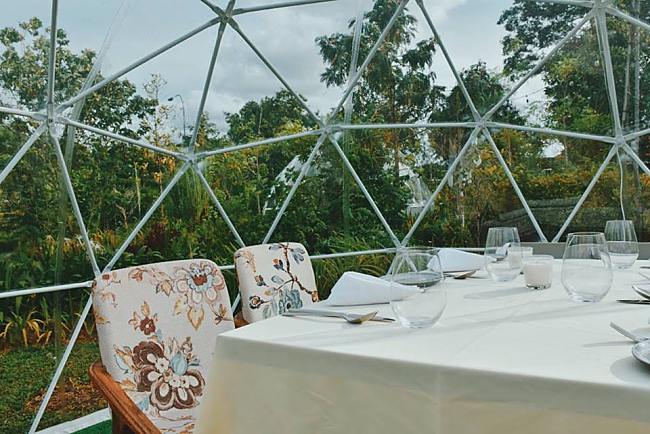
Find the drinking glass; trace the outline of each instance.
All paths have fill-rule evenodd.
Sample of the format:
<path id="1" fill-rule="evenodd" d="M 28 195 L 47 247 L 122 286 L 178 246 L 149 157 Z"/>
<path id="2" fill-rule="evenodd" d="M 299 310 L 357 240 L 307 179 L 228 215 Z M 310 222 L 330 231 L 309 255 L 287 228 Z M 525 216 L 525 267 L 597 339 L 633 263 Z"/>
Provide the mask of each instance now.
<path id="1" fill-rule="evenodd" d="M 391 307 L 401 325 L 410 328 L 421 328 L 430 327 L 440 319 L 446 305 L 446 293 L 441 284 L 444 280 L 444 276 L 440 260 L 436 249 L 422 248 L 407 248 L 398 250 L 390 269 L 389 274 L 391 285 Z M 403 298 L 407 292 L 411 294 Z"/>
<path id="2" fill-rule="evenodd" d="M 521 272 L 523 264 L 522 262 L 523 256 L 520 239 L 516 227 L 496 227 L 488 230 L 485 252 L 484 251 L 486 269 L 493 281 L 500 282 L 505 282 L 514 280 Z"/>
<path id="3" fill-rule="evenodd" d="M 606 222 L 605 235 L 610 256 L 613 267 L 620 269 L 626 269 L 631 267 L 639 256 L 639 248 L 633 222 L 629 220 L 611 220 Z"/>
<path id="4" fill-rule="evenodd" d="M 611 261 L 604 233 L 594 232 L 584 232 L 582 233 L 572 233 L 568 235 L 564 252 L 561 276 L 562 283 L 572 300 L 584 302 L 597 302 L 602 300 L 612 286 L 613 275 Z"/>
<path id="5" fill-rule="evenodd" d="M 509 256 L 510 259 L 516 262 L 520 254 L 522 262 L 522 268 L 524 267 L 527 259 L 533 256 L 534 251 L 533 247 L 526 246 L 516 247 L 510 246 L 509 251 L 510 255 Z M 523 271 L 519 274 L 523 274 Z"/>

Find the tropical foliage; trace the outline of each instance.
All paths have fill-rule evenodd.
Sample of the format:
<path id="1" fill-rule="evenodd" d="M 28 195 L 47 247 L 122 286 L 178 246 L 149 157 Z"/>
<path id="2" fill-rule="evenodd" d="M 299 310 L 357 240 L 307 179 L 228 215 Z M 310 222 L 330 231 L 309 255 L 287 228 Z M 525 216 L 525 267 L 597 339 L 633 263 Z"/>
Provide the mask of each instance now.
<path id="1" fill-rule="evenodd" d="M 0 188 L 0 288 L 6 290 L 92 279 L 77 226 L 61 187 L 50 143 L 40 138 Z M 73 183 L 100 267 L 106 265 L 180 167 L 176 159 L 70 127 L 61 133 Z M 338 133 L 336 139 L 398 239 L 408 233 L 423 205 L 412 185 L 427 193 L 434 190 L 470 136 L 468 128 L 397 129 L 385 128 Z M 441 87 L 432 65 L 441 52 L 435 38 L 420 38 L 416 16 L 409 10 L 398 20 L 360 80 L 352 99 L 352 122 L 359 124 L 471 121 L 473 116 L 460 86 Z M 326 140 L 270 240 L 297 240 L 314 253 L 391 247 L 392 240 L 349 173 L 334 145 Z M 485 136 L 480 135 L 413 236 L 412 244 L 479 246 L 488 225 L 515 224 L 528 241 L 539 238 Z M 599 142 L 535 134 L 506 128 L 490 130 L 496 145 L 548 237 L 554 236 L 606 154 L 609 147 Z M 306 137 L 219 154 L 201 162 L 202 171 L 246 244 L 262 240 L 317 139 Z M 509 99 L 494 115 L 496 121 L 610 135 L 612 122 L 594 24 L 589 23 L 537 73 L 545 85 L 543 102 L 526 106 Z M 229 265 L 238 243 L 197 177 L 189 171 L 124 252 L 116 267 L 192 257 L 205 257 Z M 480 62 L 459 71 L 479 113 L 485 113 L 572 27 L 582 11 L 577 7 L 515 0 L 498 21 L 508 32 L 502 44 L 506 67 L 499 73 Z M 118 79 L 87 98 L 78 114 L 79 121 L 173 150 L 186 146 L 193 131 L 182 134 L 171 125 L 172 108 L 167 104 L 164 75 L 154 75 L 144 84 Z M 245 104 L 236 112 L 226 114 L 227 129 L 219 131 L 210 118 L 203 118 L 197 136 L 197 151 L 213 150 L 318 128 L 302 104 L 284 89 Z M 41 21 L 36 18 L 0 31 L 0 102 L 37 111 L 43 109 L 49 33 Z M 57 323 L 59 336 L 66 337 L 85 301 L 87 291 L 79 290 L 48 296 L 28 296 L 0 303 L 0 335 L 7 344 L 24 345 L 48 342 Z M 622 20 L 610 20 L 610 39 L 624 125 L 646 122 L 649 106 L 635 99 L 635 31 Z M 78 93 L 92 69 L 96 54 L 91 50 L 73 51 L 64 28 L 56 33 L 59 46 L 56 98 L 60 102 Z M 320 36 L 314 41 L 325 65 L 320 78 L 326 87 L 344 87 L 348 79 L 355 21 L 351 20 L 347 31 Z M 607 218 L 618 216 L 618 165 L 609 166 L 569 229 L 599 228 Z M 378 274 L 385 269 L 386 257 L 360 257 L 316 262 L 319 288 L 325 295 L 341 271 L 354 268 Z M 643 239 L 649 217 L 643 206 L 648 180 L 623 159 L 626 207 Z M 376 0 L 361 22 L 359 59 L 364 59 L 399 3 L 395 0 Z M 0 114 L 0 164 L 5 165 L 35 128 L 32 122 Z M 640 94 L 646 94 L 648 84 L 648 35 L 642 33 L 639 58 Z M 645 138 L 637 144 L 642 160 L 648 159 Z M 232 273 L 225 273 L 229 289 L 237 288 Z M 337 123 L 345 120 L 342 110 L 332 115 Z M 648 20 L 648 8 L 643 4 L 639 16 Z"/>
<path id="2" fill-rule="evenodd" d="M 77 225 L 66 198 L 50 143 L 41 137 L 0 187 L 0 291 L 90 280 L 93 276 Z M 68 126 L 59 135 L 77 197 L 100 268 L 107 264 L 180 167 L 176 159 Z M 434 191 L 470 137 L 470 128 L 379 128 L 339 132 L 335 137 L 396 236 L 400 239 L 410 231 L 429 194 Z M 424 26 L 409 9 L 397 21 L 361 78 L 351 100 L 350 122 L 357 124 L 394 124 L 475 120 L 460 86 L 443 87 L 433 67 L 442 55 L 439 42 L 418 32 Z M 270 241 L 300 241 L 313 253 L 368 250 L 392 246 L 393 242 L 349 172 L 334 144 L 325 141 Z M 485 135 L 479 135 L 414 233 L 410 243 L 440 246 L 481 246 L 487 227 L 494 225 L 516 225 L 526 241 L 540 239 Z M 510 98 L 492 116 L 496 122 L 611 135 L 613 124 L 595 23 L 589 22 L 535 74 L 543 84 L 543 97 L 529 103 L 527 95 Z M 491 128 L 493 141 L 549 239 L 557 232 L 607 154 L 609 146 L 594 140 L 538 134 L 507 128 Z M 316 143 L 315 135 L 218 154 L 201 162 L 201 170 L 245 243 L 261 242 Z M 190 170 L 180 181 L 114 266 L 121 267 L 175 259 L 201 257 L 229 265 L 239 245 L 198 178 Z M 507 32 L 502 41 L 505 68 L 497 72 L 481 61 L 459 72 L 480 115 L 486 112 L 569 32 L 586 11 L 576 6 L 516 0 L 502 13 L 498 22 Z M 184 149 L 194 132 L 174 129 L 164 75 L 152 75 L 145 84 L 118 79 L 88 97 L 70 114 L 84 123 L 171 150 Z M 0 345 L 12 350 L 0 356 L 0 374 L 17 376 L 16 358 L 34 351 L 51 362 L 71 332 L 88 298 L 87 288 L 46 295 L 33 295 L 0 300 Z M 319 128 L 302 104 L 288 92 L 280 89 L 274 94 L 246 102 L 238 111 L 226 114 L 226 129 L 219 130 L 210 118 L 204 117 L 197 132 L 197 152 L 214 150 Z M 0 105 L 44 110 L 50 32 L 37 17 L 0 30 Z M 620 111 L 625 132 L 648 125 L 650 105 L 644 95 L 650 94 L 650 33 L 637 31 L 622 19 L 607 19 Z M 609 165 L 568 230 L 601 229 L 607 219 L 620 218 L 619 185 L 622 177 L 625 211 L 635 221 L 640 240 L 649 240 L 648 188 L 650 179 L 625 157 Z M 89 49 L 74 51 L 64 28 L 56 34 L 58 47 L 55 99 L 62 102 L 102 78 L 101 72 L 87 82 L 97 54 Z M 355 22 L 352 18 L 346 31 L 323 35 L 313 41 L 323 60 L 322 83 L 330 87 L 345 87 L 351 67 Z M 383 254 L 314 261 L 319 292 L 322 299 L 344 271 L 355 270 L 378 275 L 385 272 L 390 258 Z M 397 8 L 398 0 L 377 0 L 361 20 L 359 59 L 364 59 Z M 36 128 L 32 121 L 0 114 L 0 168 L 4 166 Z M 45 387 L 46 375 L 29 392 L 6 403 L 0 399 L 0 419 L 7 420 Z M 616 0 L 618 7 L 649 22 L 650 7 L 640 0 Z M 631 143 L 643 162 L 650 163 L 647 137 Z M 89 319 L 82 328 L 82 341 L 94 339 L 94 325 Z M 9 429 L 19 432 L 30 416 L 26 409 Z M 223 271 L 232 296 L 237 284 L 231 271 Z M 332 121 L 343 122 L 346 118 L 342 110 L 332 114 Z M 82 387 L 75 383 L 63 392 L 73 395 Z"/>

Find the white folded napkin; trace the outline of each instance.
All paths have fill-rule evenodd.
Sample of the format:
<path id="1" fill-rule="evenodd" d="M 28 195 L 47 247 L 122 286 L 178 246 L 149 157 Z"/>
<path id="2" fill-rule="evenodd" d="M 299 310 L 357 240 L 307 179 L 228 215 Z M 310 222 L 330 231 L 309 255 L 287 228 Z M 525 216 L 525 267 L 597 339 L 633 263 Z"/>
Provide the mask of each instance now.
<path id="1" fill-rule="evenodd" d="M 330 295 L 324 304 L 333 306 L 356 305 L 387 303 L 391 300 L 391 283 L 384 279 L 356 272 L 345 272 L 333 287 Z M 399 284 L 394 287 L 392 297 L 396 300 L 400 300 L 418 292 L 417 288 Z"/>
<path id="2" fill-rule="evenodd" d="M 441 248 L 438 253 L 441 263 L 443 272 L 453 272 L 477 270 L 481 269 L 485 263 L 485 256 L 460 250 L 451 248 Z M 438 264 L 430 264 L 430 268 L 435 269 Z M 490 262 L 496 259 L 489 257 Z"/>

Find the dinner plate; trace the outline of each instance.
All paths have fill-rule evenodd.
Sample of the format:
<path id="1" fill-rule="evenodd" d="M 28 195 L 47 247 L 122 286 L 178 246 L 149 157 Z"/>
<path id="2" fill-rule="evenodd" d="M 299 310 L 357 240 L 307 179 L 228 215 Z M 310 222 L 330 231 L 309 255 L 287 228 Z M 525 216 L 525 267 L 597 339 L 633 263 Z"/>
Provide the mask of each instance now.
<path id="1" fill-rule="evenodd" d="M 446 275 L 447 273 L 454 274 L 458 274 L 472 272 L 472 271 L 475 272 L 479 271 L 481 268 L 473 268 L 475 269 L 456 270 L 443 270 L 443 271 Z"/>
<path id="2" fill-rule="evenodd" d="M 636 343 L 632 348 L 632 353 L 635 358 L 642 363 L 650 367 L 650 340 L 646 340 Z"/>

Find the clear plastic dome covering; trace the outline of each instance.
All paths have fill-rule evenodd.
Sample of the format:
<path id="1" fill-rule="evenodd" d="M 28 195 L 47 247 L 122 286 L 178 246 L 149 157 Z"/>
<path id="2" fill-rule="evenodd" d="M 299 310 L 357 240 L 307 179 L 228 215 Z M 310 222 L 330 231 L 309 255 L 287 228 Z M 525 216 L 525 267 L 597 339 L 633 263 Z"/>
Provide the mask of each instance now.
<path id="1" fill-rule="evenodd" d="M 271 240 L 283 227 L 282 215 L 303 204 L 298 190 L 304 182 L 326 192 L 332 185 L 317 185 L 318 179 L 338 172 L 344 213 L 350 215 L 350 198 L 362 198 L 388 243 L 380 252 L 408 243 L 436 219 L 436 205 L 457 216 L 462 228 L 477 216 L 468 200 L 497 185 L 511 189 L 502 214 L 526 224 L 530 241 L 558 241 L 589 203 L 590 195 L 610 165 L 638 180 L 650 174 L 639 150 L 648 133 L 646 94 L 640 84 L 647 70 L 648 12 L 639 0 L 501 0 L 497 2 L 413 0 L 319 0 L 273 1 L 233 0 L 85 2 L 25 0 L 3 10 L 0 55 L 0 124 L 13 132 L 10 155 L 2 154 L 1 184 L 34 148 L 54 151 L 46 172 L 60 175 L 60 200 L 43 203 L 47 207 L 62 207 L 62 220 L 74 222 L 76 233 L 66 235 L 60 245 L 76 242 L 87 256 L 89 279 L 117 267 L 142 229 L 177 189 L 206 200 L 234 247 Z M 133 212 L 123 211 L 124 237 L 102 237 L 102 216 L 87 217 L 102 195 L 87 197 L 81 175 L 70 176 L 101 157 L 102 164 L 129 165 L 136 190 L 123 198 Z M 228 166 L 238 153 L 247 153 L 241 164 L 253 168 L 262 149 L 272 149 L 277 159 L 272 171 L 238 173 L 239 179 L 264 186 L 257 198 L 237 208 L 218 190 L 237 167 Z M 554 162 L 575 162 L 574 153 L 590 156 L 591 168 L 570 172 L 584 188 L 578 196 L 547 198 L 543 176 L 532 181 L 522 166 L 540 166 L 557 185 L 565 181 Z M 92 305 L 88 299 L 79 313 L 30 430 L 35 432 Z M 2 298 L 88 289 L 90 279 L 73 282 L 58 280 L 49 286 L 0 292 Z M 404 202 L 389 215 L 382 208 L 395 197 L 382 198 L 377 172 L 393 173 Z M 265 217 L 268 228 L 257 238 L 235 214 L 251 211 Z M 270 118 L 289 106 L 294 117 L 279 128 L 268 128 Z M 543 13 L 554 19 L 552 28 L 524 17 Z M 535 46 L 530 35 L 551 29 L 545 46 Z M 383 148 L 381 163 L 369 170 L 363 163 Z M 114 149 L 128 149 L 129 161 L 110 160 Z M 114 178 L 115 185 L 100 185 L 111 195 L 123 188 Z M 582 104 L 580 116 L 567 110 L 567 103 Z M 571 89 L 578 102 L 556 98 Z M 151 177 L 143 177 L 140 170 L 157 166 Z"/>

